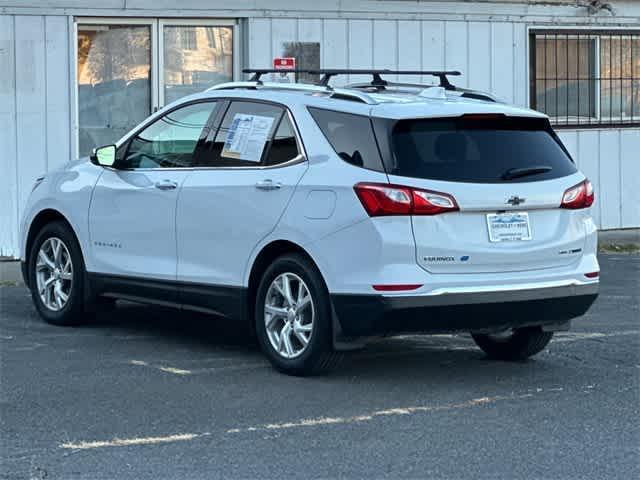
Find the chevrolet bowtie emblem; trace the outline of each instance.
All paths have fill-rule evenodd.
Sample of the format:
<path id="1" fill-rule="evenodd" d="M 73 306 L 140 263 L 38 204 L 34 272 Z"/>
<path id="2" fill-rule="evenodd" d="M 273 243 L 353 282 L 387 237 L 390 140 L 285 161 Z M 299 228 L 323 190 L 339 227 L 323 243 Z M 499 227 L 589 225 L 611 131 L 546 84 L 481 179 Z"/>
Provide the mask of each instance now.
<path id="1" fill-rule="evenodd" d="M 525 199 L 517 196 L 512 196 L 505 202 L 514 206 L 515 206 L 519 205 L 525 202 Z"/>

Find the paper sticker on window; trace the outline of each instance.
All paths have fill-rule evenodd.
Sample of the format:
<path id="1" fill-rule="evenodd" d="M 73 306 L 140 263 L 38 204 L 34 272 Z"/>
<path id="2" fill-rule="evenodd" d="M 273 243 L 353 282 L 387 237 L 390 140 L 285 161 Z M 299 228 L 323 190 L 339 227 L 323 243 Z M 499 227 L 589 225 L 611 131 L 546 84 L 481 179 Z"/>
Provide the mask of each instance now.
<path id="1" fill-rule="evenodd" d="M 221 156 L 224 157 L 237 159 L 254 162 L 260 162 L 265 145 L 275 118 L 262 116 L 242 114 L 238 113 L 234 117 L 229 129 Z"/>

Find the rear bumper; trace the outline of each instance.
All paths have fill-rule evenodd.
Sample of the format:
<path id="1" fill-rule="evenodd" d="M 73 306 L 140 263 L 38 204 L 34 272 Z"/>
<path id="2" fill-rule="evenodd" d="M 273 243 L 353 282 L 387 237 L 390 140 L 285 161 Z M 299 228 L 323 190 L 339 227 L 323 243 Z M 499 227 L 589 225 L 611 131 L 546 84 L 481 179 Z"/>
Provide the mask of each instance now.
<path id="1" fill-rule="evenodd" d="M 586 284 L 575 284 L 540 288 L 494 291 L 473 291 L 430 295 L 400 296 L 335 294 L 331 296 L 337 319 L 339 331 L 335 332 L 340 337 L 355 337 L 393 333 L 413 332 L 436 333 L 462 331 L 482 332 L 529 326 L 559 325 L 584 314 L 597 298 L 599 285 L 595 282 Z"/>

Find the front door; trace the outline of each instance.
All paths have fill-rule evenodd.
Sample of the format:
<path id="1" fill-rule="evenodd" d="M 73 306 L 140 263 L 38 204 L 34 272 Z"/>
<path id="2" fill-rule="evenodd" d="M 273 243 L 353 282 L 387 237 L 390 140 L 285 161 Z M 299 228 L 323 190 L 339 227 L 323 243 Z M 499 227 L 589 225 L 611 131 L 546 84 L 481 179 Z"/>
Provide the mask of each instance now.
<path id="1" fill-rule="evenodd" d="M 193 163 L 196 149 L 209 132 L 207 126 L 216 102 L 200 102 L 179 107 L 169 112 L 142 130 L 120 147 L 118 159 L 113 169 L 105 169 L 95 187 L 89 214 L 89 224 L 93 264 L 96 272 L 121 276 L 176 281 L 176 250 L 175 219 L 177 202 L 181 187 Z"/>

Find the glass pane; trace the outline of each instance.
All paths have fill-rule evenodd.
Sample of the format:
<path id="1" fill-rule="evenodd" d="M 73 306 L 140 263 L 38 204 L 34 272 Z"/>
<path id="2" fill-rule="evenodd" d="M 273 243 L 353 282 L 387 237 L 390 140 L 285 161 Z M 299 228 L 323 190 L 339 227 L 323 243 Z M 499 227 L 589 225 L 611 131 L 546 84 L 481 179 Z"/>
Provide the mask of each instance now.
<path id="1" fill-rule="evenodd" d="M 398 121 L 393 129 L 391 141 L 396 164 L 394 169 L 387 168 L 388 174 L 435 180 L 478 183 L 529 182 L 555 179 L 575 173 L 576 169 L 558 141 L 548 130 L 546 122 L 539 119 L 510 117 L 496 120 L 482 119 L 478 120 L 461 117 L 456 119 L 415 119 Z M 552 168 L 548 171 L 516 179 L 505 179 L 504 174 L 511 169 L 524 169 L 543 165 Z"/>
<path id="2" fill-rule="evenodd" d="M 216 84 L 231 81 L 233 76 L 233 66 L 232 49 L 232 27 L 196 26 L 164 26 L 164 82 L 165 104 L 169 104 L 175 100 L 190 94 L 200 92 Z"/>
<path id="3" fill-rule="evenodd" d="M 215 101 L 191 105 L 175 110 L 160 118 L 137 135 L 130 143 L 124 164 L 124 168 L 178 168 L 191 166 L 194 152 L 202 131 L 215 105 Z"/>
<path id="4" fill-rule="evenodd" d="M 148 116 L 151 108 L 150 81 L 151 58 L 150 26 L 116 25 L 78 25 L 78 51 L 77 68 L 79 123 L 79 156 L 87 155 L 95 147 L 113 143 Z"/>
<path id="5" fill-rule="evenodd" d="M 350 164 L 368 169 L 384 172 L 370 117 L 309 107 L 309 111 L 324 135 L 340 158 Z"/>
<path id="6" fill-rule="evenodd" d="M 602 120 L 609 122 L 623 122 L 640 119 L 640 96 L 638 89 L 640 78 L 634 75 L 640 61 L 637 56 L 640 49 L 640 37 L 631 36 L 624 36 L 602 37 L 600 44 L 600 67 L 601 75 L 600 90 L 601 102 L 600 107 Z"/>
<path id="7" fill-rule="evenodd" d="M 247 156 L 242 153 L 236 156 L 225 151 L 228 138 L 231 142 L 234 136 L 238 141 L 241 136 L 246 140 L 240 142 L 247 147 L 255 146 L 258 151 L 257 157 L 263 157 L 264 151 L 283 113 L 282 108 L 270 104 L 235 101 L 229 107 L 219 128 L 210 152 L 203 156 L 202 164 L 206 166 L 224 167 L 229 166 L 254 166 L 261 161 L 261 158 L 256 159 L 255 155 Z M 260 133 L 253 129 L 253 120 L 249 117 L 259 117 L 258 122 L 265 118 L 271 119 L 268 132 L 264 131 Z M 247 128 L 238 128 L 238 124 L 247 120 Z M 245 131 L 238 134 L 241 130 Z M 250 133 L 253 135 L 244 135 Z M 254 148 L 250 149 L 255 152 Z"/>
<path id="8" fill-rule="evenodd" d="M 294 132 L 287 115 L 285 114 L 282 119 L 272 141 L 268 157 L 265 163 L 268 165 L 275 165 L 289 161 L 295 158 L 298 154 L 297 144 Z"/>
<path id="9" fill-rule="evenodd" d="M 556 117 L 557 123 L 575 123 L 586 117 L 594 117 L 596 100 L 595 89 L 595 39 L 563 35 L 547 35 L 536 37 L 536 108 L 552 117 Z"/>

